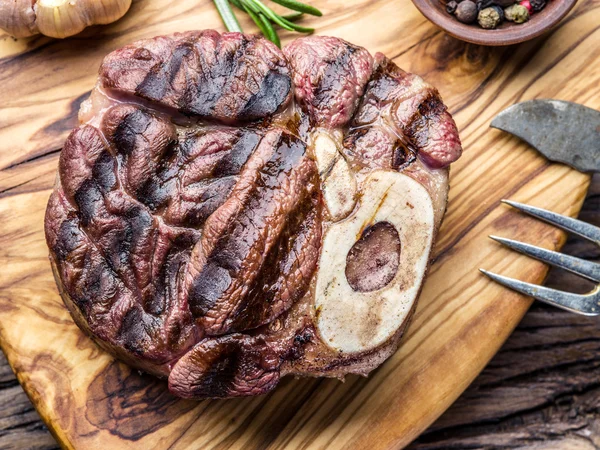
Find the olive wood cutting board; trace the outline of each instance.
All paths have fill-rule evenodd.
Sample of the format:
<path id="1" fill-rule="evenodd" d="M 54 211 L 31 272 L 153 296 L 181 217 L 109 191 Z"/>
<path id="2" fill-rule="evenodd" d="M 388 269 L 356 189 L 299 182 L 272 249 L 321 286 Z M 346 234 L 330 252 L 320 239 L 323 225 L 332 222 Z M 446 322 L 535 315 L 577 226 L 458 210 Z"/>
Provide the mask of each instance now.
<path id="1" fill-rule="evenodd" d="M 452 168 L 449 208 L 436 245 L 435 257 L 413 321 L 398 352 L 368 378 L 349 375 L 344 383 L 326 379 L 285 379 L 271 395 L 254 398 L 199 402 L 179 400 L 168 394 L 165 383 L 129 369 L 100 350 L 76 328 L 59 296 L 50 270 L 43 230 L 43 214 L 54 180 L 60 148 L 69 130 L 77 124 L 77 109 L 92 87 L 103 55 L 138 38 L 192 29 L 223 27 L 209 0 L 147 0 L 135 2 L 123 20 L 102 28 L 93 28 L 65 42 L 41 37 L 17 40 L 0 35 L 0 342 L 15 373 L 52 433 L 63 447 L 84 449 L 283 448 L 385 449 L 403 447 L 433 422 L 462 392 L 496 352 L 526 311 L 531 301 L 491 283 L 476 270 L 481 267 L 532 282 L 542 282 L 547 269 L 543 264 L 507 251 L 486 237 L 494 233 L 558 249 L 566 237 L 556 229 L 524 216 L 499 203 L 500 198 L 510 198 L 573 216 L 578 214 L 590 178 L 562 165 L 549 163 L 521 141 L 487 126 L 497 113 L 514 102 L 535 98 L 554 98 L 578 102 L 600 110 L 600 0 L 583 0 L 553 33 L 520 46 L 488 48 L 466 44 L 447 36 L 424 19 L 408 0 L 311 1 L 326 14 L 323 18 L 305 20 L 323 35 L 335 35 L 392 57 L 400 67 L 420 75 L 438 87 L 458 124 L 466 152 Z M 255 29 L 243 18 L 245 30 Z M 284 44 L 293 37 L 284 33 Z"/>

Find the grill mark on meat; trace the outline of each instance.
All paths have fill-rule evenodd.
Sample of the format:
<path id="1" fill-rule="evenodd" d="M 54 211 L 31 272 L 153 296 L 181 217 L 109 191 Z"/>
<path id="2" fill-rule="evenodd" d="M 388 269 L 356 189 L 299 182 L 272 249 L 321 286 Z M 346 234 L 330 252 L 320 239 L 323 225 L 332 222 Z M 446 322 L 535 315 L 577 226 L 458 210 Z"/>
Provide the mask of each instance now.
<path id="1" fill-rule="evenodd" d="M 76 192 L 74 196 L 75 202 L 78 208 L 80 220 L 82 225 L 85 226 L 89 225 L 92 221 L 99 213 L 100 204 L 103 199 L 102 192 L 98 185 L 94 179 L 86 179 Z"/>
<path id="2" fill-rule="evenodd" d="M 212 171 L 212 176 L 219 178 L 226 177 L 239 174 L 242 168 L 258 144 L 260 139 L 260 136 L 256 130 L 243 130 L 240 136 L 229 153 L 219 160 Z"/>
<path id="3" fill-rule="evenodd" d="M 316 265 L 321 235 L 321 221 L 322 203 L 316 190 L 299 201 L 295 209 L 289 214 L 289 218 L 277 241 L 267 254 L 251 287 L 239 306 L 231 315 L 231 331 L 239 331 L 253 329 L 274 319 L 306 294 Z M 318 183 L 316 178 L 313 183 Z"/>
<path id="4" fill-rule="evenodd" d="M 422 148 L 426 146 L 430 138 L 430 130 L 433 125 L 442 120 L 442 116 L 446 111 L 446 107 L 436 93 L 428 91 L 428 95 L 421 101 L 412 117 L 406 125 L 405 133 L 410 140 L 413 146 L 417 148 Z"/>
<path id="5" fill-rule="evenodd" d="M 268 117 L 286 105 L 290 99 L 291 83 L 288 67 L 281 53 L 272 43 L 254 36 L 250 37 L 235 33 L 219 34 L 210 30 L 200 32 L 189 32 L 176 34 L 169 38 L 142 41 L 111 53 L 105 58 L 100 71 L 100 83 L 103 88 L 140 98 L 155 103 L 158 109 L 172 108 L 188 118 L 227 123 L 259 120 Z M 147 51 L 140 50 L 139 44 L 148 46 Z"/>
<path id="6" fill-rule="evenodd" d="M 220 266 L 215 261 L 209 260 L 202 269 L 199 275 L 195 280 L 190 295 L 190 306 L 192 311 L 195 316 L 203 316 L 207 315 L 217 302 L 225 293 L 232 283 L 232 279 L 227 269 Z"/>
<path id="7" fill-rule="evenodd" d="M 136 190 L 135 194 L 136 198 L 149 207 L 154 212 L 168 201 L 172 192 L 169 186 L 161 180 L 157 178 L 149 178 Z"/>
<path id="8" fill-rule="evenodd" d="M 148 206 L 154 211 L 157 205 L 150 201 L 146 202 L 144 197 L 138 194 L 144 194 L 148 188 L 147 184 L 149 179 L 153 179 L 156 172 L 170 157 L 177 142 L 173 125 L 169 122 L 146 109 L 131 105 L 117 105 L 109 110 L 105 115 L 101 125 L 104 135 L 115 153 L 123 174 L 124 188 L 130 195 Z M 159 200 L 153 197 L 153 201 Z"/>
<path id="9" fill-rule="evenodd" d="M 191 44 L 186 42 L 176 47 L 172 53 L 172 57 L 152 68 L 140 84 L 135 88 L 135 94 L 143 98 L 154 101 L 159 101 L 165 96 L 168 87 L 171 87 L 174 80 L 182 65 L 183 59 L 193 51 Z"/>
<path id="10" fill-rule="evenodd" d="M 66 141 L 59 159 L 59 177 L 65 193 L 69 200 L 73 202 L 75 193 L 79 190 L 83 182 L 92 176 L 93 167 L 97 159 L 106 149 L 104 141 L 99 131 L 93 127 L 88 125 L 84 125 L 71 132 Z"/>
<path id="11" fill-rule="evenodd" d="M 291 81 L 290 77 L 273 71 L 270 71 L 263 80 L 260 88 L 258 92 L 252 95 L 241 111 L 238 116 L 238 120 L 252 120 L 256 118 L 265 117 L 277 110 L 290 93 L 291 87 Z"/>
<path id="12" fill-rule="evenodd" d="M 156 165 L 155 170 L 135 187 L 133 194 L 135 198 L 145 205 L 154 213 L 160 213 L 170 200 L 177 189 L 177 177 L 179 173 L 180 165 L 177 161 L 179 154 L 182 150 L 183 143 L 178 140 L 172 140 L 165 150 L 161 161 Z"/>
<path id="13" fill-rule="evenodd" d="M 55 191 L 50 198 L 49 204 L 53 209 L 49 208 L 46 218 L 46 231 L 49 247 L 55 251 L 53 256 L 65 288 L 77 307 L 89 318 L 92 313 L 92 308 L 103 308 L 110 305 L 115 294 L 116 275 L 111 270 L 106 260 L 81 228 L 75 211 L 61 191 Z M 56 224 L 56 228 L 48 229 L 48 223 Z"/>
<path id="14" fill-rule="evenodd" d="M 223 140 L 218 137 L 218 130 L 197 134 L 188 134 L 177 140 L 166 131 L 160 119 L 143 109 L 129 107 L 109 111 L 105 127 L 109 139 L 114 145 L 118 153 L 123 154 L 125 158 L 122 163 L 127 169 L 127 176 L 134 197 L 146 205 L 156 214 L 162 214 L 167 207 L 166 219 L 176 225 L 200 227 L 213 212 L 225 201 L 235 183 L 237 175 L 258 143 L 260 132 L 254 129 L 242 130 L 231 148 L 227 147 L 217 148 L 218 152 L 214 154 L 211 133 L 215 133 L 214 142 L 223 145 Z M 155 152 L 134 156 L 133 152 L 144 152 L 139 146 L 150 143 Z M 147 160 L 146 164 L 133 163 L 131 158 Z M 209 142 L 196 149 L 197 143 L 204 139 Z M 142 172 L 143 178 L 138 175 Z"/>
<path id="15" fill-rule="evenodd" d="M 74 299 L 80 308 L 83 307 L 83 311 L 87 310 L 87 314 L 93 317 L 109 316 L 113 307 L 120 299 L 124 299 L 130 296 L 130 292 L 123 284 L 116 273 L 112 270 L 108 261 L 94 245 L 90 245 L 85 253 L 83 263 L 84 268 L 81 273 L 79 278 L 72 281 L 75 283 L 75 292 Z M 110 328 L 99 327 L 95 330 L 103 338 L 111 338 L 114 330 Z"/>
<path id="16" fill-rule="evenodd" d="M 342 86 L 340 78 L 340 73 L 344 73 L 347 69 L 352 58 L 359 48 L 351 44 L 345 43 L 342 52 L 333 59 L 328 59 L 324 60 L 325 68 L 317 84 L 314 89 L 314 97 L 316 104 L 322 104 L 326 105 L 331 103 L 332 99 L 339 95 Z"/>
<path id="17" fill-rule="evenodd" d="M 144 350 L 149 344 L 149 336 L 145 329 L 145 315 L 139 308 L 133 307 L 124 316 L 119 333 L 119 338 L 125 348 L 131 352 L 138 354 L 142 354 Z"/>
<path id="18" fill-rule="evenodd" d="M 214 113 L 219 101 L 222 97 L 231 82 L 231 76 L 236 74 L 241 57 L 248 46 L 250 42 L 245 36 L 242 36 L 239 45 L 233 53 L 226 50 L 224 56 L 219 58 L 219 48 L 215 52 L 215 61 L 212 65 L 206 61 L 203 54 L 200 56 L 202 64 L 199 70 L 200 72 L 199 81 L 194 90 L 195 94 L 184 100 L 181 110 L 185 115 L 197 115 L 201 117 L 210 118 Z M 222 41 L 217 45 L 222 48 Z"/>
<path id="19" fill-rule="evenodd" d="M 64 261 L 68 256 L 71 253 L 77 248 L 83 244 L 83 240 L 77 221 L 73 219 L 69 219 L 61 222 L 57 236 L 56 242 L 52 249 L 59 261 Z"/>
<path id="20" fill-rule="evenodd" d="M 221 70 L 212 73 L 211 79 L 223 79 L 222 84 L 214 89 L 217 94 L 215 104 L 210 114 L 214 113 L 214 108 L 220 106 L 224 106 L 225 114 L 240 119 L 239 110 L 240 105 L 235 105 L 239 108 L 232 108 L 226 101 L 224 105 L 219 105 L 219 101 L 227 92 L 232 91 L 232 84 L 236 79 L 241 67 L 245 65 L 244 57 L 247 51 L 250 52 L 255 43 L 255 39 L 249 39 L 244 35 L 242 35 L 238 45 L 233 54 L 228 52 L 226 54 L 228 57 L 224 59 L 224 65 L 218 68 Z M 222 40 L 218 43 L 221 48 L 224 46 Z"/>
<path id="21" fill-rule="evenodd" d="M 95 181 L 101 193 L 105 194 L 114 189 L 117 185 L 117 178 L 115 172 L 116 171 L 115 162 L 111 154 L 107 151 L 103 151 L 94 164 L 92 170 L 92 177 Z"/>
<path id="22" fill-rule="evenodd" d="M 344 140 L 344 152 L 353 162 L 365 167 L 391 168 L 397 170 L 404 169 L 414 162 L 418 156 L 429 165 L 435 167 L 443 166 L 460 156 L 460 143 L 454 137 L 456 128 L 436 90 L 417 77 L 404 72 L 383 55 L 379 54 L 375 57 L 376 65 L 350 125 L 350 129 Z M 437 142 L 444 138 L 441 147 Z M 452 138 L 446 140 L 446 134 Z"/>
<path id="23" fill-rule="evenodd" d="M 140 289 L 143 289 L 147 281 L 135 257 L 136 254 L 142 253 L 150 247 L 156 232 L 154 225 L 154 220 L 150 213 L 138 205 L 130 205 L 120 216 L 120 228 L 115 228 L 114 234 L 107 234 L 109 239 L 106 245 L 109 250 L 105 252 L 110 258 L 111 268 L 120 275 L 128 287 L 134 292 L 138 293 Z"/>
<path id="24" fill-rule="evenodd" d="M 132 288 L 135 295 L 139 297 L 139 288 L 143 286 L 142 280 L 138 277 L 137 282 L 132 279 L 131 270 L 135 270 L 139 267 L 131 260 L 132 256 L 144 251 L 136 248 L 148 240 L 154 241 L 153 218 L 142 206 L 122 196 L 120 191 L 116 191 L 119 195 L 115 197 L 114 193 L 110 192 L 117 183 L 115 172 L 115 162 L 108 151 L 104 151 L 96 160 L 91 171 L 91 177 L 84 181 L 74 195 L 75 205 L 80 209 L 76 214 L 82 226 L 86 227 L 99 248 L 90 247 L 85 252 L 81 265 L 85 269 L 70 283 L 73 300 L 86 317 L 93 317 L 96 313 L 91 308 L 109 309 L 118 302 L 123 302 L 121 292 L 126 296 L 130 296 L 128 288 Z M 74 219 L 66 225 L 61 225 L 62 232 L 54 248 L 59 262 L 75 249 L 73 233 L 78 232 L 80 240 L 87 239 L 83 231 L 76 227 Z M 163 301 L 159 305 L 155 302 L 145 306 L 151 314 L 159 315 L 170 306 Z M 135 342 L 127 348 L 142 354 L 149 349 Z M 113 339 L 101 328 L 94 331 L 100 338 Z M 165 274 L 164 278 L 170 281 L 174 279 L 172 272 Z M 177 332 L 185 327 L 175 323 L 173 329 Z M 155 332 L 161 327 L 155 323 L 151 328 Z M 193 243 L 187 241 L 188 256 Z M 149 342 L 156 338 L 149 337 L 142 342 Z"/>
<path id="25" fill-rule="evenodd" d="M 143 110 L 135 108 L 131 113 L 125 115 L 121 121 L 118 124 L 116 129 L 111 137 L 115 145 L 118 152 L 127 155 L 131 155 L 136 145 L 137 139 L 139 136 L 144 134 L 150 125 L 151 118 Z"/>
<path id="26" fill-rule="evenodd" d="M 415 161 L 417 157 L 417 151 L 414 146 L 408 143 L 404 143 L 402 139 L 398 139 L 395 146 L 393 154 L 391 167 L 396 170 L 400 171 Z"/>
<path id="27" fill-rule="evenodd" d="M 199 203 L 191 202 L 191 205 L 183 217 L 182 223 L 188 226 L 201 227 L 215 210 L 226 200 L 234 186 L 236 181 L 234 177 L 227 177 L 214 180 L 209 183 L 197 183 L 197 185 L 202 185 L 202 193 L 198 199 Z"/>
<path id="28" fill-rule="evenodd" d="M 90 177 L 82 182 L 74 196 L 74 203 L 82 209 L 68 213 L 69 218 L 60 223 L 53 248 L 56 256 L 55 262 L 63 267 L 59 270 L 74 304 L 87 320 L 92 320 L 91 325 L 95 335 L 114 344 L 118 342 L 130 351 L 135 351 L 143 360 L 158 361 L 172 358 L 169 352 L 179 352 L 181 344 L 189 330 L 185 323 L 171 322 L 165 337 L 169 346 L 162 345 L 157 334 L 169 319 L 168 315 L 159 320 L 144 316 L 148 337 L 128 337 L 131 342 L 127 343 L 114 334 L 111 327 L 93 325 L 95 321 L 109 320 L 120 325 L 123 315 L 130 309 L 127 305 L 139 296 L 139 287 L 144 286 L 141 278 L 136 281 L 131 278 L 130 265 L 135 270 L 139 266 L 130 257 L 146 251 L 135 248 L 146 239 L 147 231 L 154 232 L 155 228 L 150 226 L 153 219 L 143 206 L 131 201 L 119 191 L 111 192 L 111 188 L 118 183 L 114 171 L 115 165 L 107 150 L 95 159 L 92 170 L 86 170 Z M 157 305 L 153 304 L 148 307 L 150 313 L 161 313 L 172 305 L 167 304 Z M 164 279 L 173 281 L 172 273 L 166 273 Z M 78 225 L 87 226 L 90 238 Z M 88 159 L 84 153 L 74 153 L 79 158 Z M 189 253 L 194 243 L 189 241 L 186 245 Z M 82 215 L 84 220 L 77 220 Z M 132 293 L 128 287 L 134 288 Z"/>
<path id="29" fill-rule="evenodd" d="M 365 90 L 365 96 L 362 98 L 368 98 L 368 96 L 372 96 L 378 100 L 376 101 L 388 103 L 394 99 L 389 96 L 398 88 L 399 80 L 404 78 L 406 74 L 402 73 L 396 65 L 389 59 L 385 57 L 378 59 L 376 67 Z"/>
<path id="30" fill-rule="evenodd" d="M 150 314 L 157 315 L 161 315 L 176 301 L 176 297 L 180 294 L 179 289 L 181 271 L 188 263 L 192 248 L 196 241 L 192 235 L 186 234 L 179 234 L 171 241 L 171 245 L 166 256 L 160 265 L 151 289 L 143 298 L 143 303 L 144 311 Z"/>
<path id="31" fill-rule="evenodd" d="M 199 168 L 194 168 L 188 159 L 193 157 L 184 158 L 180 161 L 179 178 L 184 177 L 183 186 L 180 182 L 176 187 L 180 199 L 172 197 L 170 208 L 174 202 L 181 202 L 179 206 L 182 212 L 181 219 L 177 224 L 194 227 L 200 227 L 217 208 L 222 205 L 231 193 L 242 168 L 260 141 L 260 134 L 255 130 L 243 130 L 238 136 L 231 148 L 226 148 L 215 157 L 202 163 Z M 197 182 L 198 175 L 194 175 L 194 170 L 203 172 Z M 193 182 L 186 185 L 186 178 Z M 188 164 L 188 170 L 185 169 L 185 164 Z M 202 159 L 202 155 L 195 157 Z M 184 154 L 188 150 L 183 150 Z"/>
<path id="32" fill-rule="evenodd" d="M 273 147 L 266 150 L 272 152 L 264 164 L 255 174 L 256 182 L 251 185 L 249 193 L 242 197 L 240 206 L 237 215 L 229 215 L 224 229 L 217 237 L 207 257 L 206 265 L 195 280 L 190 302 L 192 312 L 198 316 L 206 316 L 231 286 L 234 280 L 230 273 L 240 271 L 242 261 L 247 257 L 250 250 L 249 246 L 245 247 L 246 254 L 239 255 L 239 251 L 245 251 L 238 244 L 239 236 L 232 237 L 232 233 L 240 234 L 245 232 L 245 225 L 253 226 L 251 215 L 256 209 L 261 210 L 260 197 L 264 187 L 268 188 L 265 195 L 273 194 L 269 191 L 275 187 L 276 183 L 268 179 L 278 176 L 279 172 L 273 164 L 273 159 L 282 154 L 272 150 L 281 144 L 281 134 Z M 246 212 L 246 223 L 240 225 L 240 217 Z M 269 162 L 276 173 L 269 173 Z M 268 200 L 263 203 L 268 205 Z"/>
<path id="33" fill-rule="evenodd" d="M 261 144 L 264 153 L 256 157 L 265 159 L 255 173 L 246 174 L 256 180 L 249 188 L 234 196 L 233 211 L 228 207 L 221 216 L 217 210 L 215 222 L 221 230 L 210 232 L 201 247 L 205 253 L 199 255 L 200 267 L 194 280 L 189 300 L 192 313 L 200 319 L 209 334 L 221 334 L 231 329 L 240 314 L 248 318 L 262 316 L 258 313 L 244 310 L 244 306 L 265 308 L 262 315 L 270 318 L 273 313 L 269 305 L 248 304 L 246 298 L 254 288 L 258 276 L 272 248 L 277 244 L 285 225 L 285 219 L 306 194 L 306 189 L 315 186 L 316 168 L 314 163 L 306 157 L 306 147 L 301 141 L 288 134 L 279 132 L 276 142 L 269 148 Z"/>

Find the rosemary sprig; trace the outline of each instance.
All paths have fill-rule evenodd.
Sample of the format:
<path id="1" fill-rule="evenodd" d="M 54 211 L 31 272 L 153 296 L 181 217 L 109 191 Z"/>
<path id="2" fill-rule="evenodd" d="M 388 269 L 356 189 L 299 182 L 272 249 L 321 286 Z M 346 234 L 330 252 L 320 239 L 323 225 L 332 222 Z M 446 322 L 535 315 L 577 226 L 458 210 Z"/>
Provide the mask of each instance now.
<path id="1" fill-rule="evenodd" d="M 213 0 L 218 11 L 228 31 L 232 31 L 243 32 L 231 7 L 232 5 L 249 15 L 260 31 L 265 37 L 280 47 L 280 40 L 275 28 L 276 25 L 289 31 L 304 33 L 310 33 L 314 32 L 314 28 L 304 27 L 293 23 L 305 14 L 316 16 L 322 16 L 322 12 L 312 6 L 296 0 L 272 0 L 273 2 L 283 6 L 295 12 L 283 15 L 277 14 L 260 0 Z"/>
<path id="2" fill-rule="evenodd" d="M 279 47 L 281 47 L 281 45 L 279 37 L 276 31 L 271 23 L 263 14 L 259 14 L 260 19 L 267 31 L 265 35 L 272 42 Z"/>
<path id="3" fill-rule="evenodd" d="M 279 18 L 283 23 L 289 27 L 290 28 L 285 28 L 287 29 L 291 28 L 295 31 L 303 33 L 309 33 L 309 34 L 314 32 L 314 28 L 303 27 L 299 25 L 297 25 L 283 17 L 279 16 Z"/>
<path id="4" fill-rule="evenodd" d="M 215 5 L 228 31 L 233 31 L 242 32 L 241 26 L 238 21 L 229 4 L 228 0 L 214 0 Z"/>
<path id="5" fill-rule="evenodd" d="M 280 40 L 276 32 L 271 23 L 266 17 L 260 13 L 257 13 L 251 8 L 244 3 L 242 3 L 243 8 L 246 13 L 250 16 L 259 29 L 263 35 L 280 47 Z"/>
<path id="6" fill-rule="evenodd" d="M 316 8 L 312 6 L 305 4 L 295 0 L 272 0 L 272 1 L 285 7 L 292 10 L 316 16 L 322 16 L 322 12 Z"/>

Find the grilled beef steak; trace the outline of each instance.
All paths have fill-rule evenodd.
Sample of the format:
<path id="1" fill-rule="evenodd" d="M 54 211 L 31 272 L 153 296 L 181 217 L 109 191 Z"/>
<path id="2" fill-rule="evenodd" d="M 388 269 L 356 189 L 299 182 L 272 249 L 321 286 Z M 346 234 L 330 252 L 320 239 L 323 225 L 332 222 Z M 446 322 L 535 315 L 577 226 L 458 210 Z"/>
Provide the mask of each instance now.
<path id="1" fill-rule="evenodd" d="M 456 127 L 435 89 L 416 76 L 404 72 L 384 56 L 329 36 L 298 39 L 281 51 L 263 38 L 202 30 L 136 42 L 108 55 L 102 64 L 98 84 L 80 111 L 81 125 L 69 135 L 60 157 L 58 182 L 47 207 L 45 230 L 52 264 L 61 295 L 78 325 L 106 350 L 139 369 L 167 378 L 171 392 L 182 397 L 209 398 L 254 395 L 270 391 L 284 374 L 341 377 L 349 373 L 366 375 L 394 352 L 415 305 L 429 261 L 431 247 L 446 206 L 449 164 L 462 154 Z"/>

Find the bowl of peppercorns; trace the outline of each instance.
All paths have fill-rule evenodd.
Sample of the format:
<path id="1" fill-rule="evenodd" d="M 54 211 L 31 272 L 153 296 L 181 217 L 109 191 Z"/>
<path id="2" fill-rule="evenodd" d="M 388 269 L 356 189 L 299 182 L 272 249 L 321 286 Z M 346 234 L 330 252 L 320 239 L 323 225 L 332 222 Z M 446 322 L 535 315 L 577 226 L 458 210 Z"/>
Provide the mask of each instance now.
<path id="1" fill-rule="evenodd" d="M 542 34 L 554 27 L 573 7 L 578 0 L 412 0 L 415 5 L 425 17 L 454 37 L 472 43 L 494 46 L 510 45 L 526 41 Z"/>

